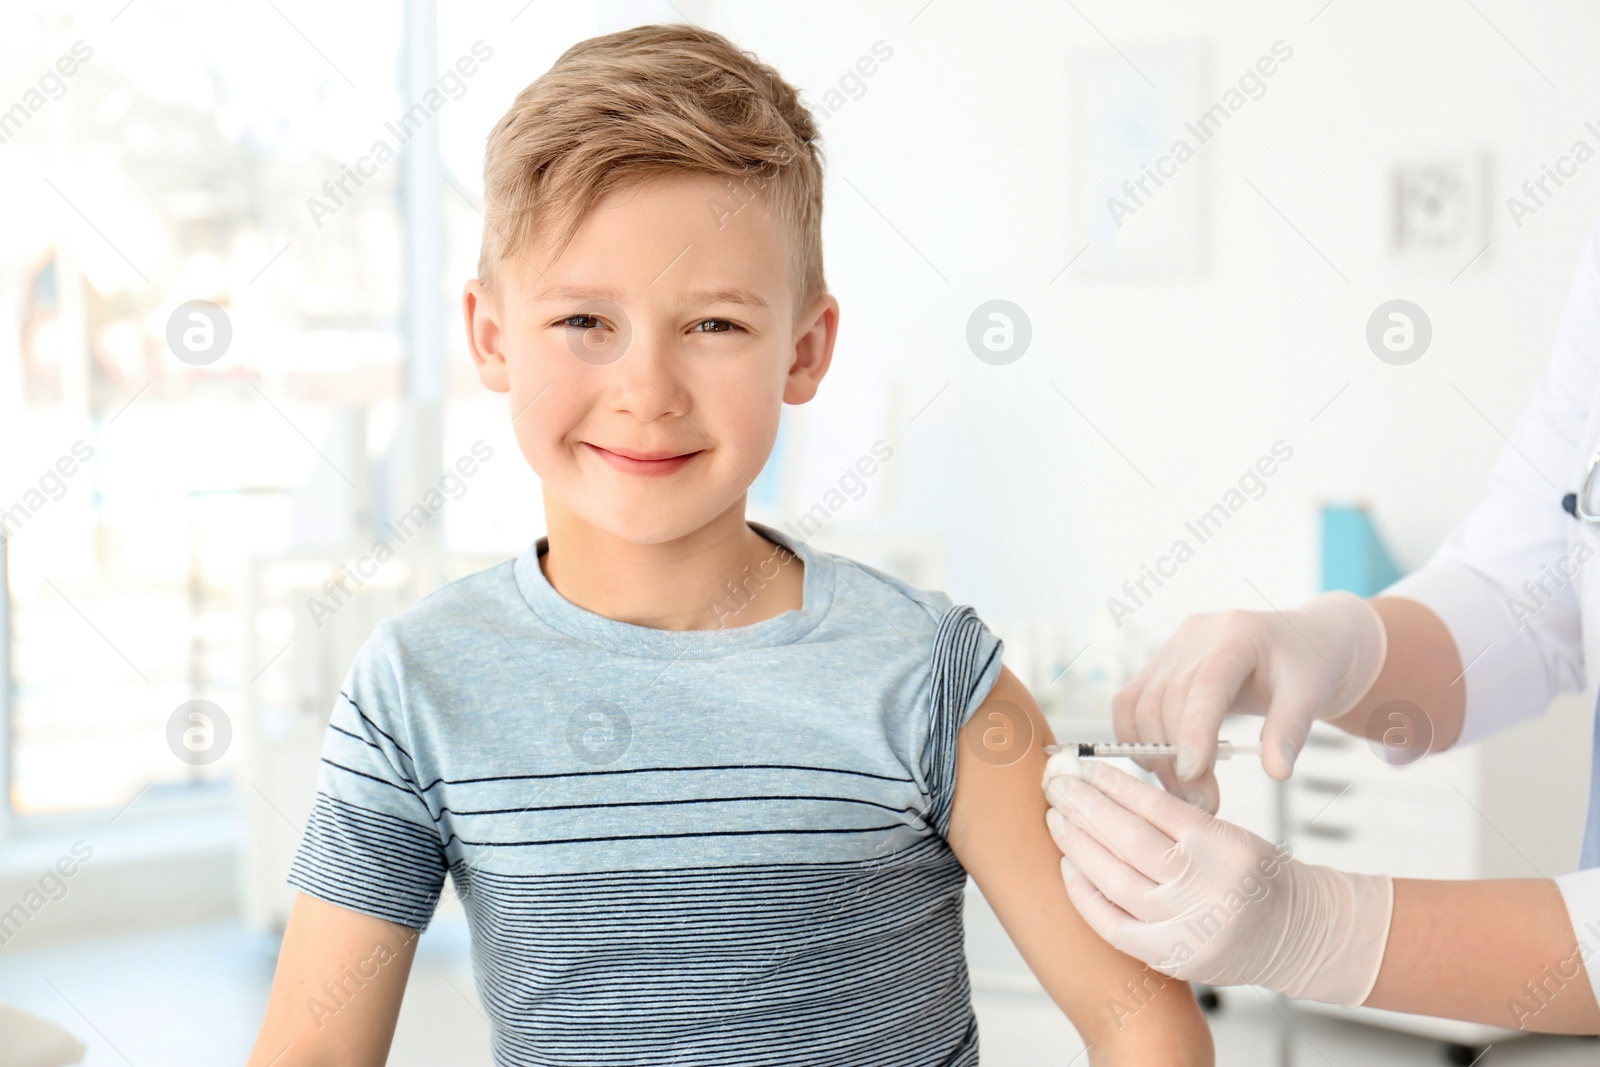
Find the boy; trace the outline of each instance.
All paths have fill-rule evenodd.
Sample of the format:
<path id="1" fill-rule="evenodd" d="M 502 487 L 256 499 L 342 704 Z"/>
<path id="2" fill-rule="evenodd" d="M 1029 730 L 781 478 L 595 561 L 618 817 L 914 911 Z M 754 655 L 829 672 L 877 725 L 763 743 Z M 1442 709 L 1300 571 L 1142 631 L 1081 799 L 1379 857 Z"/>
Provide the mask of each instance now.
<path id="1" fill-rule="evenodd" d="M 519 448 L 541 480 L 549 533 L 515 559 L 446 587 L 379 627 L 359 653 L 331 716 L 315 809 L 289 879 L 300 889 L 252 1065 L 381 1064 L 386 1056 L 414 949 L 449 872 L 468 910 L 477 982 L 499 1064 L 977 1064 L 978 1044 L 961 939 L 963 887 L 970 872 L 1040 980 L 1088 1042 L 1092 1064 L 1210 1064 L 1211 1040 L 1189 990 L 1101 943 L 1068 903 L 1040 785 L 1050 731 L 1031 695 L 1000 662 L 1000 644 L 970 609 L 744 520 L 746 490 L 772 450 L 782 405 L 809 402 L 829 366 L 840 310 L 824 284 L 820 246 L 821 166 L 816 129 L 792 86 L 718 35 L 689 26 L 646 26 L 581 42 L 521 94 L 490 135 L 485 166 L 488 223 L 478 273 L 463 295 L 471 351 L 484 385 L 507 395 Z M 725 606 L 730 582 L 745 602 L 731 620 Z"/>

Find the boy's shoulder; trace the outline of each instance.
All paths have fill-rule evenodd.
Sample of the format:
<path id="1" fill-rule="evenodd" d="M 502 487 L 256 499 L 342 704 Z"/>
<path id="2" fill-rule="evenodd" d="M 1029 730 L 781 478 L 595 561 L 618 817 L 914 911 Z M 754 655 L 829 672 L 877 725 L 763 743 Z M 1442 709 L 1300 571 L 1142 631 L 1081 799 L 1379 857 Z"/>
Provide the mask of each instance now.
<path id="1" fill-rule="evenodd" d="M 867 611 L 879 627 L 886 621 L 896 626 L 909 626 L 930 634 L 955 604 L 944 591 L 921 588 L 875 567 L 849 557 L 812 548 L 812 553 L 826 557 L 836 576 L 836 598 L 843 593 L 843 605 L 857 604 L 857 610 Z"/>
<path id="2" fill-rule="evenodd" d="M 961 728 L 993 688 L 1001 672 L 1002 642 L 969 605 L 957 605 L 941 590 L 923 589 L 869 565 L 840 556 L 828 556 L 837 576 L 835 598 L 842 611 L 847 637 L 872 644 L 859 655 L 860 662 L 888 666 L 891 671 L 912 668 L 931 685 L 929 711 L 948 731 Z"/>
<path id="3" fill-rule="evenodd" d="M 462 577 L 448 580 L 437 589 L 380 622 L 366 644 L 390 657 L 399 666 L 433 652 L 455 646 L 486 634 L 503 633 L 511 620 L 517 617 L 520 598 L 514 575 L 515 556 Z"/>

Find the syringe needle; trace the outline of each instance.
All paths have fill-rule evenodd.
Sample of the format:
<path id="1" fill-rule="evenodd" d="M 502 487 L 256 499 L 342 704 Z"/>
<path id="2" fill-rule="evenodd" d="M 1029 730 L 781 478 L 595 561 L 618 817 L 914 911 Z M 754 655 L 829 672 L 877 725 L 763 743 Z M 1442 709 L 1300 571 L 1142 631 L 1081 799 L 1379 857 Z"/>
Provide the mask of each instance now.
<path id="1" fill-rule="evenodd" d="M 1145 758 L 1150 759 L 1175 758 L 1178 746 L 1172 743 L 1120 742 L 1080 742 L 1049 745 L 1044 747 L 1044 752 L 1051 754 L 1066 752 L 1082 758 Z M 1216 759 L 1228 759 L 1236 755 L 1260 754 L 1261 749 L 1260 743 L 1238 743 L 1219 739 L 1216 748 Z"/>

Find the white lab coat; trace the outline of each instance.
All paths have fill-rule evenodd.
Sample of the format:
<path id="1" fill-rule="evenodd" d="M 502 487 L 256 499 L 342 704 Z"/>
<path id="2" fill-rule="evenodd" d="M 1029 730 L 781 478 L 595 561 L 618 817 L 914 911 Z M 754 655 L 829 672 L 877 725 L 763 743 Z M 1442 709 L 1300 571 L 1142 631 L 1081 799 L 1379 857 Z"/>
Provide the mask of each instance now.
<path id="1" fill-rule="evenodd" d="M 1465 717 L 1461 743 L 1479 739 L 1543 711 L 1557 692 L 1583 690 L 1593 709 L 1600 682 L 1600 533 L 1561 508 L 1562 496 L 1579 490 L 1591 459 L 1600 449 L 1600 225 L 1598 221 L 1583 243 L 1549 364 L 1540 379 L 1532 402 L 1522 414 L 1489 475 L 1489 492 L 1422 569 L 1400 580 L 1386 592 L 1422 602 L 1439 615 L 1453 636 L 1465 666 Z M 1588 817 L 1579 872 L 1557 877 L 1598 1000 L 1600 996 L 1600 779 L 1600 726 L 1597 722 Z M 1600 514 L 1600 477 L 1588 500 L 1589 511 Z"/>

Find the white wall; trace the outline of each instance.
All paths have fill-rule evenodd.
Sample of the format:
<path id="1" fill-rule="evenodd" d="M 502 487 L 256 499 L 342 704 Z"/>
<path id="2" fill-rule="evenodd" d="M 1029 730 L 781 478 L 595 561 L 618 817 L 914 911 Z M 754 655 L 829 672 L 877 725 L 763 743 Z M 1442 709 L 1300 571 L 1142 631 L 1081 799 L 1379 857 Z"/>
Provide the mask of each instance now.
<path id="1" fill-rule="evenodd" d="M 880 38 L 894 49 L 861 96 L 822 123 L 828 160 L 826 251 L 830 280 L 845 309 L 835 372 L 816 404 L 877 375 L 902 376 L 907 414 L 952 383 L 896 442 L 905 465 L 893 514 L 866 527 L 943 534 L 951 545 L 949 590 L 999 623 L 1058 615 L 1087 639 L 1110 594 L 1156 556 L 1278 438 L 1296 450 L 1263 499 L 1250 503 L 1137 617 L 1161 634 L 1186 612 L 1225 605 L 1262 606 L 1246 579 L 1280 605 L 1316 591 L 1318 502 L 1328 497 L 1369 501 L 1404 566 L 1417 567 L 1482 491 L 1485 474 L 1546 359 L 1579 240 L 1600 209 L 1600 163 L 1591 164 L 1518 230 L 1506 214 L 1505 195 L 1578 138 L 1599 84 L 1600 8 L 1574 0 L 1527 8 L 1507 2 L 1221 2 L 1199 13 L 1173 3 L 1050 2 L 907 3 L 707 4 L 693 13 L 782 70 L 813 101 Z M 1130 54 L 1148 40 L 1193 33 L 1211 43 L 1209 101 L 1280 38 L 1295 55 L 1176 180 L 1204 180 L 1210 223 L 1208 267 L 1193 279 L 1098 281 L 1071 272 L 1049 283 L 1076 250 L 1069 228 L 1068 55 L 1108 48 L 1097 29 Z M 1418 275 L 1392 261 L 1385 247 L 1384 167 L 1393 156 L 1465 149 L 1490 153 L 1488 253 L 1460 278 Z M 1009 367 L 983 365 L 964 346 L 965 319 L 977 303 L 998 295 L 1024 306 L 1034 322 L 1034 349 Z M 1386 366 L 1365 348 L 1365 321 L 1377 304 L 1401 295 L 1422 304 L 1435 326 L 1432 350 L 1413 366 Z M 1052 390 L 1053 381 L 1151 481 L 1154 490 Z M 1246 183 L 1247 178 L 1306 236 L 1315 250 Z"/>

